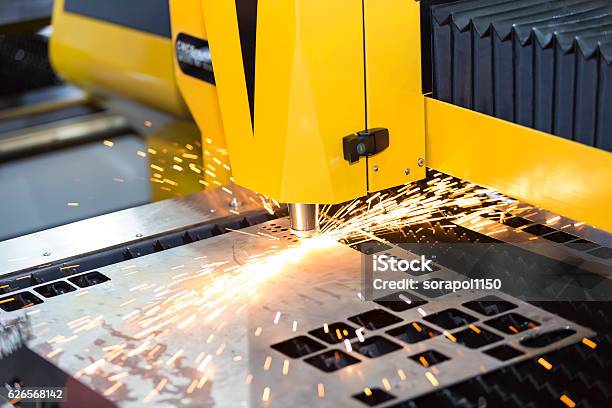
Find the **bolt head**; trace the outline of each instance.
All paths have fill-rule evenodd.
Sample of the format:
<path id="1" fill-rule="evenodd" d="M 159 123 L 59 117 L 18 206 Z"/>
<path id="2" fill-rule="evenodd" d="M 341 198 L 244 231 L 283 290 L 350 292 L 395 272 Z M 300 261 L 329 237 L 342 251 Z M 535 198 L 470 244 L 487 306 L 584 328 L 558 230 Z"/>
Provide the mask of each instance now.
<path id="1" fill-rule="evenodd" d="M 240 203 L 236 197 L 233 197 L 228 204 L 228 207 L 232 209 L 237 209 L 240 205 Z"/>
<path id="2" fill-rule="evenodd" d="M 411 171 L 408 167 L 406 170 L 405 168 L 405 175 L 408 175 L 406 176 L 410 175 Z"/>
<path id="3" fill-rule="evenodd" d="M 373 168 L 373 169 L 376 173 L 379 169 L 379 168 L 376 164 Z"/>
<path id="4" fill-rule="evenodd" d="M 47 257 L 51 255 L 51 252 L 48 252 L 48 251 L 44 253 L 43 252 L 43 256 Z"/>
<path id="5" fill-rule="evenodd" d="M 423 158 L 419 158 L 417 161 L 417 163 L 419 167 L 423 167 L 425 164 L 425 160 Z"/>

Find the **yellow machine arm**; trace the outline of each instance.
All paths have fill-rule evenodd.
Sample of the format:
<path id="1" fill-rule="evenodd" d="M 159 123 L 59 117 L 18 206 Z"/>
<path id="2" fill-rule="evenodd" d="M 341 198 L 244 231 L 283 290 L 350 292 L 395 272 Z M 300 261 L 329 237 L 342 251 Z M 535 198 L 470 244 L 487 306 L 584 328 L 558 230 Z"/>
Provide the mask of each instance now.
<path id="1" fill-rule="evenodd" d="M 418 3 L 400 0 L 387 1 L 371 0 L 313 0 L 288 2 L 281 0 L 221 0 L 217 1 L 172 1 L 171 8 L 177 50 L 184 48 L 183 39 L 188 39 L 197 51 L 205 43 L 210 50 L 233 175 L 236 182 L 282 202 L 289 203 L 295 231 L 315 229 L 316 210 L 307 205 L 339 203 L 376 191 L 423 178 L 425 174 L 424 98 L 421 91 L 420 41 L 406 45 L 405 38 L 420 38 Z M 206 94 L 210 81 L 193 79 L 200 70 L 194 61 L 192 69 L 178 71 L 179 83 L 185 95 Z M 203 101 L 186 96 L 195 118 Z M 195 20 L 203 14 L 203 22 Z M 193 77 L 189 82 L 182 77 Z"/>
<path id="2" fill-rule="evenodd" d="M 183 97 L 202 132 L 204 157 L 209 175 L 218 186 L 230 180 L 290 205 L 294 229 L 306 233 L 316 230 L 317 204 L 338 203 L 425 177 L 425 165 L 474 182 L 566 216 L 612 232 L 612 213 L 608 211 L 612 198 L 612 154 L 423 96 L 421 80 L 420 3 L 408 0 L 170 0 L 171 26 L 166 0 L 104 0 L 56 0 L 50 53 L 56 68 L 65 77 L 86 88 L 119 93 L 180 115 L 184 113 Z M 143 7 L 159 9 L 161 13 L 144 13 L 154 17 L 166 14 L 166 24 L 137 19 Z M 508 148 L 520 145 L 520 153 Z"/>

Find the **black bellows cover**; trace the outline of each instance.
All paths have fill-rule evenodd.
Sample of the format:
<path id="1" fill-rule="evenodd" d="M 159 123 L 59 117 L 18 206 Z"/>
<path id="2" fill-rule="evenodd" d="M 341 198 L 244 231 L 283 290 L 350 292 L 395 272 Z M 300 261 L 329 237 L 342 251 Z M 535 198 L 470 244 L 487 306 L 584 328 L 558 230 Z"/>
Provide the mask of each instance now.
<path id="1" fill-rule="evenodd" d="M 437 99 L 612 152 L 612 2 L 607 0 L 462 0 L 455 2 L 431 6 L 432 22 L 433 96 Z"/>

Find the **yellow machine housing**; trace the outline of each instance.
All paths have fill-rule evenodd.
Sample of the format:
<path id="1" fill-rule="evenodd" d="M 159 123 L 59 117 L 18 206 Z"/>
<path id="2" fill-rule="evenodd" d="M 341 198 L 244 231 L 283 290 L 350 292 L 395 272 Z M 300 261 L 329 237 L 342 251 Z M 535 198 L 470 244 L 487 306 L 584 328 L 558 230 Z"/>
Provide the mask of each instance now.
<path id="1" fill-rule="evenodd" d="M 172 1 L 173 29 L 175 38 L 181 34 L 203 39 L 207 34 L 233 175 L 237 183 L 282 202 L 297 203 L 337 203 L 424 177 L 424 98 L 421 92 L 420 53 L 418 43 L 410 42 L 406 38 L 419 38 L 419 3 L 402 0 L 295 0 L 226 0 L 204 1 Z M 371 128 L 387 128 L 389 133 L 389 146 L 379 153 L 350 164 L 343 156 L 343 137 Z M 210 84 L 205 81 L 186 80 L 187 73 L 179 72 L 179 83 L 199 123 L 205 124 L 204 100 L 192 95 L 207 95 Z M 204 22 L 197 21 L 202 14 Z"/>
<path id="2" fill-rule="evenodd" d="M 50 58 L 55 69 L 61 76 L 85 89 L 102 95 L 111 93 L 123 95 L 134 100 L 177 115 L 187 115 L 187 110 L 176 85 L 174 74 L 173 51 L 170 35 L 170 25 L 167 0 L 132 0 L 128 2 L 121 0 L 55 0 L 52 20 L 53 32 L 50 42 Z M 154 8 L 156 13 L 142 12 Z"/>
<path id="3" fill-rule="evenodd" d="M 173 46 L 176 57 L 175 70 L 176 80 L 184 98 L 202 134 L 202 143 L 206 169 L 202 172 L 207 186 L 221 186 L 229 183 L 231 176 L 229 157 L 218 100 L 215 78 L 210 65 L 209 49 L 202 7 L 202 0 L 171 0 L 170 3 Z"/>

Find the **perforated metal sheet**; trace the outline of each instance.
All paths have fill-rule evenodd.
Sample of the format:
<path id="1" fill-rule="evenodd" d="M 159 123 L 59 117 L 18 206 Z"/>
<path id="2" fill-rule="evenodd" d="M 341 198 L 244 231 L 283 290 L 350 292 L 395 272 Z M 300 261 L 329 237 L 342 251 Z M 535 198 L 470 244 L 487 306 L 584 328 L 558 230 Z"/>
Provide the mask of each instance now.
<path id="1" fill-rule="evenodd" d="M 575 342 L 594 334 L 590 330 L 500 293 L 496 295 L 518 306 L 511 311 L 541 323 L 538 328 L 513 336 L 482 324 L 488 318 L 461 305 L 484 294 L 465 292 L 450 294 L 402 312 L 393 312 L 374 303 L 361 301 L 361 253 L 341 244 L 331 243 L 308 251 L 296 249 L 281 252 L 257 268 L 239 267 L 258 254 L 297 244 L 287 232 L 287 221 L 282 219 L 100 269 L 111 281 L 45 300 L 44 304 L 26 309 L 36 335 L 30 346 L 43 356 L 121 406 L 137 408 L 148 402 L 160 406 L 214 406 L 233 407 L 256 406 L 338 406 L 361 405 L 353 396 L 368 387 L 384 389 L 395 398 L 382 404 L 386 406 L 535 355 Z M 343 350 L 360 362 L 327 374 L 303 360 L 319 353 L 310 353 L 301 358 L 291 358 L 269 346 L 299 335 L 311 336 L 307 332 L 335 322 L 343 322 L 357 328 L 348 317 L 379 308 L 399 317 L 402 321 L 377 330 L 364 330 L 365 339 L 378 335 L 400 345 L 400 349 L 376 358 L 368 358 L 353 350 L 348 352 L 343 342 L 333 346 L 317 340 L 328 350 Z M 443 332 L 443 328 L 425 320 L 426 316 L 452 307 L 475 317 L 475 325 L 501 336 L 502 340 L 479 349 L 472 349 L 451 341 L 443 335 L 410 345 L 384 332 L 414 321 Z M 532 349 L 521 346 L 518 341 L 532 331 L 545 331 L 570 325 L 577 333 L 547 347 Z M 503 363 L 481 352 L 504 342 L 526 354 Z M 426 350 L 436 350 L 450 359 L 427 369 L 409 357 Z M 451 271 L 443 270 L 417 277 L 427 279 Z M 410 256 L 396 248 L 392 251 L 399 256 Z M 468 326 L 449 330 L 453 333 Z"/>

